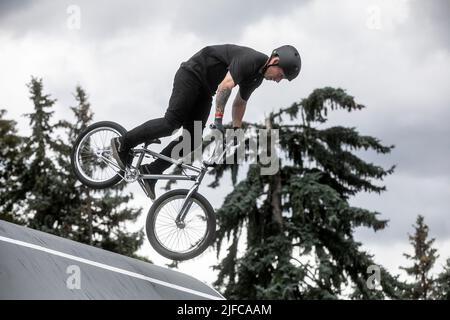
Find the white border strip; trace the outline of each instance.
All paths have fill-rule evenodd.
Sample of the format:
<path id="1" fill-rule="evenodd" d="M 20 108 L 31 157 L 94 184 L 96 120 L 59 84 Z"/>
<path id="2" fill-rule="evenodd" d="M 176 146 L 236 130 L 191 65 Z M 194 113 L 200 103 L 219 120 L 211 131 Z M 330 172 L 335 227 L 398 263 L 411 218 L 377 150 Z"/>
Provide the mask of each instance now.
<path id="1" fill-rule="evenodd" d="M 105 264 L 82 258 L 40 246 L 17 240 L 1 236 L 0 235 L 0 240 L 5 242 L 10 243 L 44 252 L 65 258 L 97 267 L 114 272 L 129 276 L 163 286 L 167 287 L 184 292 L 192 294 L 206 298 L 214 300 L 223 300 L 223 298 L 187 288 L 163 281 L 132 272 L 119 268 L 113 267 Z"/>

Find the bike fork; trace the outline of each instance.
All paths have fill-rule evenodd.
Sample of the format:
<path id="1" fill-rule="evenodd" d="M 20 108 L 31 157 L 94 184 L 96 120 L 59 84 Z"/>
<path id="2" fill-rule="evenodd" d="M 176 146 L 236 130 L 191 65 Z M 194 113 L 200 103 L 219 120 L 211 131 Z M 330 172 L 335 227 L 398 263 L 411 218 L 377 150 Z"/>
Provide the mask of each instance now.
<path id="1" fill-rule="evenodd" d="M 193 203 L 192 196 L 197 191 L 204 176 L 206 172 L 207 171 L 203 170 L 202 171 L 197 178 L 195 183 L 191 188 L 188 193 L 178 214 L 175 221 L 176 223 L 179 227 L 183 227 L 184 225 L 184 220 L 187 214 Z"/>

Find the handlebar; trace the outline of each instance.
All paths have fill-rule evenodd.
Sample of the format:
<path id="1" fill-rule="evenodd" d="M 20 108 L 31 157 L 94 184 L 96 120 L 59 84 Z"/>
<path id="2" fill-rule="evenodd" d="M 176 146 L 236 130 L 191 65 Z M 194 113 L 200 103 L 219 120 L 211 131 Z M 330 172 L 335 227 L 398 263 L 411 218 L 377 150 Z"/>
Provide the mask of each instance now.
<path id="1" fill-rule="evenodd" d="M 223 139 L 221 144 L 219 141 L 216 141 L 213 152 L 209 159 L 205 161 L 204 162 L 205 165 L 210 166 L 217 161 L 223 157 L 227 152 L 227 151 L 234 152 L 233 148 L 234 149 L 236 149 L 239 147 L 240 143 L 236 145 L 234 141 L 228 141 L 228 143 L 226 143 L 226 137 L 225 132 L 222 132 L 223 136 L 222 134 Z M 216 125 L 212 122 L 209 126 L 210 129 L 217 129 Z"/>

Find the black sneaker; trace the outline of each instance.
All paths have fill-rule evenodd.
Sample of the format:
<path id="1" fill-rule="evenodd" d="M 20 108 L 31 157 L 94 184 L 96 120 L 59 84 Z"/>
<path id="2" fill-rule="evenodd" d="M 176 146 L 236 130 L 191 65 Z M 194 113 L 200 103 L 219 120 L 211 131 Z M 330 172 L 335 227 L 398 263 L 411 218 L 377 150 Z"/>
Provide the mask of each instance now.
<path id="1" fill-rule="evenodd" d="M 154 200 L 156 198 L 155 193 L 155 185 L 157 181 L 157 179 L 142 179 L 143 184 L 146 191 L 150 199 Z M 156 173 L 152 173 L 149 167 L 149 165 L 143 165 L 139 167 L 141 174 L 154 174 Z"/>
<path id="2" fill-rule="evenodd" d="M 116 137 L 111 139 L 111 143 L 112 155 L 122 170 L 126 169 L 125 168 L 128 164 L 130 159 L 129 154 L 129 150 L 125 150 L 122 143 L 120 138 Z"/>

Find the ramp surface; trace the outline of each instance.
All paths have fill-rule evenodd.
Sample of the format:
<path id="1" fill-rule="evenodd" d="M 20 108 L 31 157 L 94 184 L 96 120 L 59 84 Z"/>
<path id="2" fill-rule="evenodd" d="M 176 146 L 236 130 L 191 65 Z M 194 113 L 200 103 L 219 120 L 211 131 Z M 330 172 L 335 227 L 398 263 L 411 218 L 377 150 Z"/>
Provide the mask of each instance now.
<path id="1" fill-rule="evenodd" d="M 186 299 L 225 299 L 218 292 L 204 283 L 188 275 L 169 269 L 117 254 L 104 250 L 0 220 L 0 299 L 153 299 L 167 299 L 171 300 Z"/>

